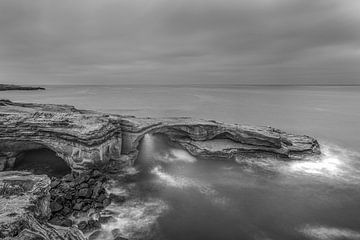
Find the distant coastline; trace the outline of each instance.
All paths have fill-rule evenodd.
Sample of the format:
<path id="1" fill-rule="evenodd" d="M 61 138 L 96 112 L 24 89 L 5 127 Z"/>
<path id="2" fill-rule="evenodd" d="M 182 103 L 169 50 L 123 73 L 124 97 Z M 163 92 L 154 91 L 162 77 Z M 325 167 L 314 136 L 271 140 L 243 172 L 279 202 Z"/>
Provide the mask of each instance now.
<path id="1" fill-rule="evenodd" d="M 45 88 L 41 87 L 24 86 L 15 85 L 5 84 L 0 84 L 0 91 L 18 90 L 45 90 Z"/>

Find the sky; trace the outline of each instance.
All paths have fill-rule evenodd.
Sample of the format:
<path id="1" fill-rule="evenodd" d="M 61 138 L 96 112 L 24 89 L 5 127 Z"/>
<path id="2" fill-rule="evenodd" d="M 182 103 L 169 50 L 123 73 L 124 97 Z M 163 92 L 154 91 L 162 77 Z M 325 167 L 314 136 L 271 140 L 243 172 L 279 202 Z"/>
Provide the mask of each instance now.
<path id="1" fill-rule="evenodd" d="M 360 84 L 360 0 L 164 0 L 8 0 L 0 0 L 0 83 L 19 84 Z"/>

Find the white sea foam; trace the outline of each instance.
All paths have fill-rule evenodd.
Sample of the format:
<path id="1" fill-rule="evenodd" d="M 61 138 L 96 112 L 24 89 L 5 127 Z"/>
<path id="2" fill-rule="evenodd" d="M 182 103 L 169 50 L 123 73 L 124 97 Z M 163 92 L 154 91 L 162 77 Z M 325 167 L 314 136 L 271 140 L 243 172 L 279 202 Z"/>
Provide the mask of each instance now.
<path id="1" fill-rule="evenodd" d="M 169 151 L 165 152 L 158 153 L 154 153 L 153 156 L 156 160 L 163 162 L 169 163 L 176 162 L 181 162 L 192 163 L 196 161 L 196 159 L 187 152 L 185 150 L 179 149 L 170 149 Z"/>
<path id="2" fill-rule="evenodd" d="M 360 167 L 355 165 L 358 164 L 356 160 L 360 159 L 360 154 L 356 152 L 350 151 L 344 148 L 338 146 L 327 144 L 323 144 L 321 147 L 322 154 L 319 159 L 307 159 L 300 161 L 296 161 L 292 162 L 288 165 L 287 170 L 297 173 L 305 174 L 324 177 L 329 178 L 350 182 L 356 182 L 360 181 L 359 168 Z"/>
<path id="3" fill-rule="evenodd" d="M 151 171 L 151 173 L 155 174 L 157 176 L 161 183 L 165 184 L 165 185 L 177 188 L 185 189 L 186 188 L 191 188 L 195 189 L 205 196 L 213 203 L 217 205 L 221 205 L 224 206 L 228 204 L 229 200 L 225 197 L 221 196 L 221 195 L 218 191 L 211 187 L 211 185 L 207 184 L 204 183 L 198 180 L 186 177 L 178 176 L 174 176 L 167 173 L 159 166 L 155 166 Z"/>
<path id="4" fill-rule="evenodd" d="M 307 237 L 311 239 L 318 240 L 349 240 L 356 240 L 360 239 L 360 232 L 345 228 L 339 228 L 326 226 L 318 225 L 313 226 L 311 225 L 305 225 L 305 226 L 298 229 L 298 231 L 305 235 Z"/>
<path id="5" fill-rule="evenodd" d="M 112 212 L 114 216 L 114 221 L 110 221 L 109 223 L 102 225 L 102 233 L 98 236 L 98 240 L 108 240 L 113 239 L 113 233 L 115 232 L 121 236 L 126 238 L 133 239 L 147 239 L 151 236 L 153 236 L 156 231 L 157 221 L 158 217 L 162 215 L 168 208 L 167 204 L 163 201 L 158 199 L 152 199 L 144 201 L 136 199 L 128 201 L 121 205 L 111 205 L 105 210 Z"/>

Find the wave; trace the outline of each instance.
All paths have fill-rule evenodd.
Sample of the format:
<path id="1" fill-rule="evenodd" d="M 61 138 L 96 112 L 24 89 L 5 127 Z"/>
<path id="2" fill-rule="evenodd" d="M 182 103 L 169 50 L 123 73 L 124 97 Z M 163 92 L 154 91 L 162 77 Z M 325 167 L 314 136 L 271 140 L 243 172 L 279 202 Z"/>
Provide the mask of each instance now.
<path id="1" fill-rule="evenodd" d="M 169 163 L 180 162 L 192 163 L 196 162 L 196 158 L 192 156 L 187 152 L 185 150 L 177 149 L 169 149 L 169 151 L 160 153 L 155 153 L 153 154 L 153 158 L 158 161 Z"/>
<path id="2" fill-rule="evenodd" d="M 201 181 L 186 177 L 178 176 L 174 176 L 167 173 L 160 167 L 162 166 L 155 166 L 151 171 L 151 173 L 156 175 L 160 181 L 162 183 L 168 186 L 169 186 L 182 189 L 191 188 L 192 188 L 196 190 L 207 197 L 213 204 L 224 206 L 228 204 L 229 200 L 225 197 L 221 196 L 221 195 L 218 191 L 211 187 L 211 185 L 203 183 Z"/>
<path id="3" fill-rule="evenodd" d="M 107 223 L 102 225 L 101 229 L 101 233 L 97 236 L 96 240 L 110 240 L 114 239 L 115 235 L 131 239 L 150 239 L 159 234 L 159 230 L 157 228 L 157 219 L 168 209 L 168 205 L 164 201 L 157 199 L 149 199 L 145 201 L 138 199 L 134 199 L 125 202 L 124 204 L 120 205 L 111 204 L 110 206 L 106 208 L 105 212 L 111 212 L 111 216 L 113 216 L 113 220 Z"/>
<path id="4" fill-rule="evenodd" d="M 303 160 L 290 162 L 286 170 L 296 173 L 317 176 L 339 180 L 351 183 L 360 183 L 360 161 L 359 163 L 360 155 L 358 152 L 351 151 L 342 147 L 330 144 L 321 144 L 322 153 L 320 158 L 308 158 Z"/>
<path id="5" fill-rule="evenodd" d="M 317 225 L 313 226 L 309 225 L 305 225 L 305 226 L 298 229 L 298 231 L 307 237 L 311 239 L 318 240 L 349 240 L 356 240 L 360 239 L 360 232 L 345 228 L 328 227 L 328 226 Z"/>

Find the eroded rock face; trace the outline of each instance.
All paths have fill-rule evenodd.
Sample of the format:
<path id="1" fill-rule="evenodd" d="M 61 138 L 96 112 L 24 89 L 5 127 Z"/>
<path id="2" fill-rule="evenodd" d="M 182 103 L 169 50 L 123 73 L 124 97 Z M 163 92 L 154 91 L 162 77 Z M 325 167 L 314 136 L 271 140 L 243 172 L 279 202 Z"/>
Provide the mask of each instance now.
<path id="1" fill-rule="evenodd" d="M 163 134 L 169 137 L 171 141 L 178 143 L 194 156 L 209 159 L 233 159 L 240 162 L 242 158 L 254 157 L 254 158 L 271 156 L 286 159 L 295 159 L 310 155 L 315 155 L 320 153 L 320 148 L 318 143 L 315 139 L 308 136 L 288 134 L 280 130 L 269 127 L 257 127 L 245 125 L 231 124 L 226 124 L 214 121 L 196 120 L 188 118 L 152 119 L 126 118 L 128 119 L 122 119 L 123 143 L 123 153 L 136 156 L 139 143 L 145 134 Z"/>
<path id="2" fill-rule="evenodd" d="M 30 104 L 13 103 L 5 100 L 0 102 L 0 151 L 2 155 L 0 157 L 0 166 L 11 165 L 18 154 L 25 150 L 40 148 L 46 147 L 54 151 L 60 157 L 66 161 L 72 169 L 80 171 L 89 167 L 86 165 L 101 165 L 111 159 L 118 159 L 121 154 L 121 133 L 119 126 L 109 118 L 102 115 L 88 111 L 80 111 L 70 106 L 62 105 L 52 105 Z"/>
<path id="3" fill-rule="evenodd" d="M 78 110 L 71 106 L 63 105 L 19 103 L 14 103 L 8 100 L 0 100 L 0 170 L 12 165 L 18 154 L 25 150 L 44 147 L 49 148 L 66 161 L 73 170 L 78 171 L 86 170 L 94 166 L 106 164 L 110 159 L 132 165 L 137 156 L 139 143 L 145 134 L 165 134 L 173 141 L 179 144 L 193 155 L 201 158 L 232 159 L 237 161 L 249 157 L 257 158 L 270 156 L 288 159 L 319 154 L 320 150 L 318 142 L 313 138 L 307 136 L 290 134 L 270 127 L 258 127 L 234 124 L 226 124 L 214 121 L 198 120 L 187 118 L 169 118 L 165 119 L 143 118 L 115 115 L 107 115 L 89 111 Z"/>
<path id="4" fill-rule="evenodd" d="M 81 232 L 74 228 L 67 228 L 51 225 L 46 222 L 50 215 L 50 197 L 49 193 L 51 180 L 45 175 L 33 175 L 27 172 L 8 171 L 10 172 L 0 172 L 0 238 L 21 240 L 30 239 L 61 240 L 69 239 L 76 240 L 85 239 Z"/>

